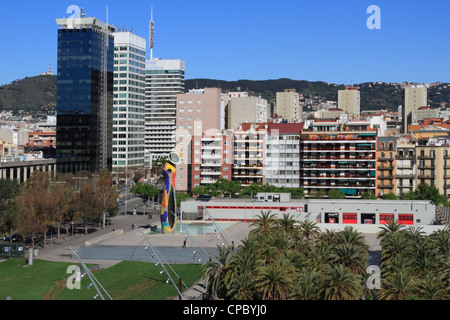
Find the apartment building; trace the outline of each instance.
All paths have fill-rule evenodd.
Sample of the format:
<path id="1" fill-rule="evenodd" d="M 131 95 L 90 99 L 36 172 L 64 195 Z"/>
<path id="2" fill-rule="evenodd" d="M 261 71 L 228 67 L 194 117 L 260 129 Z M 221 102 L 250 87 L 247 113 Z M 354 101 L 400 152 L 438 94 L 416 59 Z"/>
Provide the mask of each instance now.
<path id="1" fill-rule="evenodd" d="M 344 192 L 348 198 L 360 198 L 363 192 L 371 191 L 376 195 L 376 152 L 377 130 L 371 128 L 368 121 L 342 123 L 336 122 L 314 122 L 302 131 L 300 142 L 300 187 L 304 188 L 305 194 L 308 198 L 322 192 L 328 195 L 329 189 L 336 189 Z"/>
<path id="2" fill-rule="evenodd" d="M 283 119 L 290 123 L 296 123 L 302 121 L 302 112 L 300 104 L 300 98 L 299 93 L 296 92 L 295 89 L 287 89 L 283 92 L 276 92 L 276 114 Z"/>
<path id="3" fill-rule="evenodd" d="M 409 121 L 411 121 L 411 112 L 420 108 L 428 106 L 427 99 L 427 88 L 423 85 L 412 85 L 404 88 L 404 105 L 402 109 L 403 129 L 406 134 L 408 127 Z"/>
<path id="4" fill-rule="evenodd" d="M 300 184 L 300 138 L 303 125 L 302 123 L 269 123 L 267 127 L 266 152 L 265 157 L 265 183 L 279 187 L 299 188 Z"/>
<path id="5" fill-rule="evenodd" d="M 410 191 L 414 191 L 417 187 L 416 174 L 416 154 L 415 143 L 409 139 L 403 138 L 399 138 L 397 141 L 397 150 L 396 159 L 394 162 L 396 167 L 395 172 L 396 172 L 395 177 L 396 195 L 399 196 Z"/>
<path id="6" fill-rule="evenodd" d="M 338 109 L 342 110 L 346 113 L 352 114 L 355 118 L 359 118 L 360 114 L 360 91 L 355 87 L 348 86 L 343 90 L 338 90 Z"/>
<path id="7" fill-rule="evenodd" d="M 377 137 L 377 148 L 376 152 L 377 156 L 377 196 L 381 197 L 386 194 L 390 193 L 395 194 L 397 193 L 395 175 L 396 177 L 396 165 L 395 165 L 397 149 L 396 150 L 397 137 Z"/>
<path id="8" fill-rule="evenodd" d="M 232 97 L 228 103 L 227 114 L 227 129 L 233 130 L 239 127 L 243 123 L 266 123 L 270 116 L 270 104 L 264 99 L 260 97 L 242 96 L 240 97 Z"/>
<path id="9" fill-rule="evenodd" d="M 233 148 L 233 156 L 234 160 L 233 165 L 233 180 L 240 180 L 243 187 L 248 186 L 253 183 L 260 183 L 265 184 L 264 168 L 266 139 L 267 133 L 267 123 L 243 123 L 234 131 Z"/>
<path id="10" fill-rule="evenodd" d="M 28 146 L 49 147 L 57 148 L 56 147 L 56 132 L 54 131 L 41 131 L 39 132 L 29 132 L 28 135 Z"/>
<path id="11" fill-rule="evenodd" d="M 439 192 L 447 197 L 450 197 L 450 136 L 436 136 L 428 139 L 419 139 L 416 143 L 416 152 L 417 158 L 416 162 L 417 170 L 417 185 L 422 184 L 426 184 L 437 188 Z"/>
<path id="12" fill-rule="evenodd" d="M 204 186 L 215 183 L 220 178 L 231 181 L 232 177 L 233 153 L 233 131 L 223 130 L 214 133 L 210 132 L 204 133 L 200 136 L 193 136 L 192 141 L 192 153 L 194 156 L 191 174 L 191 187 L 193 188 L 201 186 Z"/>
<path id="13" fill-rule="evenodd" d="M 438 119 L 439 117 L 439 110 L 431 107 L 420 107 L 416 110 L 412 110 L 408 116 L 408 123 L 412 124 L 416 124 L 423 123 L 425 119 Z"/>
<path id="14" fill-rule="evenodd" d="M 200 158 L 201 150 L 200 146 L 192 146 L 194 136 L 202 137 L 203 133 L 214 134 L 220 131 L 222 103 L 221 100 L 221 89 L 217 88 L 206 88 L 202 89 L 192 89 L 188 93 L 178 94 L 176 98 L 176 113 L 177 127 L 176 134 L 177 138 L 176 143 L 176 150 L 181 155 L 182 161 L 177 167 L 178 174 L 176 178 L 177 189 L 183 191 L 187 191 L 191 189 L 192 178 L 190 177 L 191 167 L 194 164 L 200 164 Z"/>

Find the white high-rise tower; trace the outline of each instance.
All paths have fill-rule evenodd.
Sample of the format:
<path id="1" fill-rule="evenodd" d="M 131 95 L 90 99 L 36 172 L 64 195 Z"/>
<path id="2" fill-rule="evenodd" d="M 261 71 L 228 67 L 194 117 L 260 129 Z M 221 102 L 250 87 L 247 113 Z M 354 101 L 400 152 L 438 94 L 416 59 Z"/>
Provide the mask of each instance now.
<path id="1" fill-rule="evenodd" d="M 144 149 L 145 127 L 145 72 L 146 42 L 145 38 L 140 37 L 131 32 L 123 31 L 114 33 L 114 97 L 113 120 L 113 171 L 123 171 L 144 168 Z"/>
<path id="2" fill-rule="evenodd" d="M 146 61 L 145 78 L 145 150 L 146 164 L 151 164 L 151 160 L 169 156 L 167 155 L 176 148 L 176 104 L 177 94 L 184 93 L 185 83 L 185 66 L 184 61 L 176 59 L 166 59 L 153 58 L 154 34 L 153 9 L 150 24 L 150 36 L 149 40 L 150 52 L 150 59 Z"/>

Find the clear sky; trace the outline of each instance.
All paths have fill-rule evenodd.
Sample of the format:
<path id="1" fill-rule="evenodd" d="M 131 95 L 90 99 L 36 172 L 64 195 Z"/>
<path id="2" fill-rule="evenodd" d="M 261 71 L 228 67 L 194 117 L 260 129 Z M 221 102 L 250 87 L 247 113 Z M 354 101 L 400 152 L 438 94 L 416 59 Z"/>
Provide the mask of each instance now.
<path id="1" fill-rule="evenodd" d="M 136 34 L 148 39 L 148 22 L 150 18 L 150 9 L 153 4 L 155 25 L 155 42 L 154 57 L 182 59 L 186 62 L 186 78 L 208 78 L 232 81 L 241 79 L 260 80 L 286 78 L 297 80 L 323 81 L 341 84 L 360 83 L 370 81 L 400 82 L 407 81 L 429 83 L 437 81 L 450 82 L 450 1 L 444 0 L 230 0 L 223 1 L 215 0 L 120 0 L 68 0 L 2 0 L 0 4 L 1 11 L 0 28 L 1 43 L 0 58 L 0 84 L 46 72 L 50 63 L 55 74 L 57 70 L 57 25 L 54 19 L 68 17 L 72 14 L 66 12 L 70 4 L 82 7 L 88 15 L 106 21 L 106 6 L 108 6 L 110 24 L 133 29 Z M 381 11 L 380 19 L 381 29 L 368 29 L 366 22 L 373 14 L 365 12 L 370 5 L 377 5 Z"/>

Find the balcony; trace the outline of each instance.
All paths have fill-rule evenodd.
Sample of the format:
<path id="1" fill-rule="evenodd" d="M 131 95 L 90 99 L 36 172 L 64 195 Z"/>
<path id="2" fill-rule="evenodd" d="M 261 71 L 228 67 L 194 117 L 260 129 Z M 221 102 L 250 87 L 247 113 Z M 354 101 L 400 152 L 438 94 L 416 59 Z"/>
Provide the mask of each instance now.
<path id="1" fill-rule="evenodd" d="M 221 159 L 222 156 L 219 154 L 215 155 L 217 154 L 202 154 L 201 157 L 203 159 Z"/>
<path id="2" fill-rule="evenodd" d="M 220 167 L 222 164 L 218 162 L 202 162 L 201 165 L 203 167 Z"/>
<path id="3" fill-rule="evenodd" d="M 216 182 L 218 180 L 210 179 L 204 179 L 200 181 L 202 185 L 203 184 L 212 184 Z"/>
<path id="4" fill-rule="evenodd" d="M 390 180 L 394 179 L 394 176 L 392 175 L 382 176 L 384 175 L 379 175 L 378 174 L 377 179 L 382 180 Z"/>
<path id="5" fill-rule="evenodd" d="M 437 167 L 434 165 L 430 164 L 427 164 L 423 165 L 419 165 L 418 168 L 421 169 L 434 169 Z"/>
<path id="6" fill-rule="evenodd" d="M 212 175 L 219 176 L 221 175 L 221 171 L 201 171 L 201 174 L 202 176 L 209 175 L 207 176 Z"/>
<path id="7" fill-rule="evenodd" d="M 386 157 L 380 156 L 376 159 L 378 159 L 378 161 L 387 161 L 389 162 L 394 160 L 394 158 L 390 157 Z"/>
<path id="8" fill-rule="evenodd" d="M 412 155 L 397 155 L 396 158 L 398 160 L 411 160 L 415 161 L 415 157 Z"/>
<path id="9" fill-rule="evenodd" d="M 418 178 L 421 179 L 435 179 L 435 176 L 429 175 L 424 175 L 426 174 L 420 175 L 419 173 Z"/>
<path id="10" fill-rule="evenodd" d="M 419 154 L 418 159 L 434 159 L 437 157 L 434 155 L 420 155 Z"/>
<path id="11" fill-rule="evenodd" d="M 376 168 L 379 170 L 393 170 L 394 168 L 394 166 L 386 166 L 380 165 Z"/>
<path id="12" fill-rule="evenodd" d="M 397 174 L 396 177 L 396 179 L 414 179 L 415 177 L 415 175 L 413 174 Z"/>
<path id="13" fill-rule="evenodd" d="M 393 189 L 394 185 L 392 184 L 380 183 L 382 184 L 377 185 L 377 188 L 382 189 Z"/>

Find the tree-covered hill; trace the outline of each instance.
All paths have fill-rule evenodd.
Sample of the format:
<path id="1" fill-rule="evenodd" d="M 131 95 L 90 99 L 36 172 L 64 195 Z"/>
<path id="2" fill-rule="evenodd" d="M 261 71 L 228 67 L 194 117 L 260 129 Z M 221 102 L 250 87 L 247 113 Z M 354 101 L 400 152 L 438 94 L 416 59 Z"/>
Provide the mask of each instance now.
<path id="1" fill-rule="evenodd" d="M 335 84 L 318 81 L 294 80 L 285 78 L 264 80 L 245 80 L 229 81 L 198 78 L 200 79 L 185 79 L 185 91 L 198 88 L 213 87 L 221 88 L 223 92 L 234 91 L 246 91 L 251 95 L 260 96 L 272 103 L 276 96 L 276 92 L 281 92 L 287 89 L 294 89 L 299 93 L 303 95 L 304 99 L 316 103 L 328 101 L 337 101 L 337 91 L 346 88 L 341 84 Z M 41 76 L 29 77 L 11 82 L 11 84 L 0 86 L 0 110 L 23 110 L 35 112 L 54 112 L 56 108 L 57 77 L 53 75 L 39 75 Z M 371 110 L 388 109 L 396 112 L 399 105 L 403 105 L 404 98 L 402 84 L 375 82 L 356 84 L 361 93 L 361 110 Z M 450 106 L 450 83 L 439 83 L 428 87 L 428 95 L 429 105 L 436 108 Z"/>
<path id="2" fill-rule="evenodd" d="M 49 111 L 54 111 L 56 108 L 56 81 L 57 77 L 54 75 L 39 75 L 41 76 L 29 77 L 20 80 L 16 80 L 7 85 L 0 86 L 0 110 L 11 110 L 15 111 L 19 110 L 34 111 L 40 111 L 44 112 Z"/>

